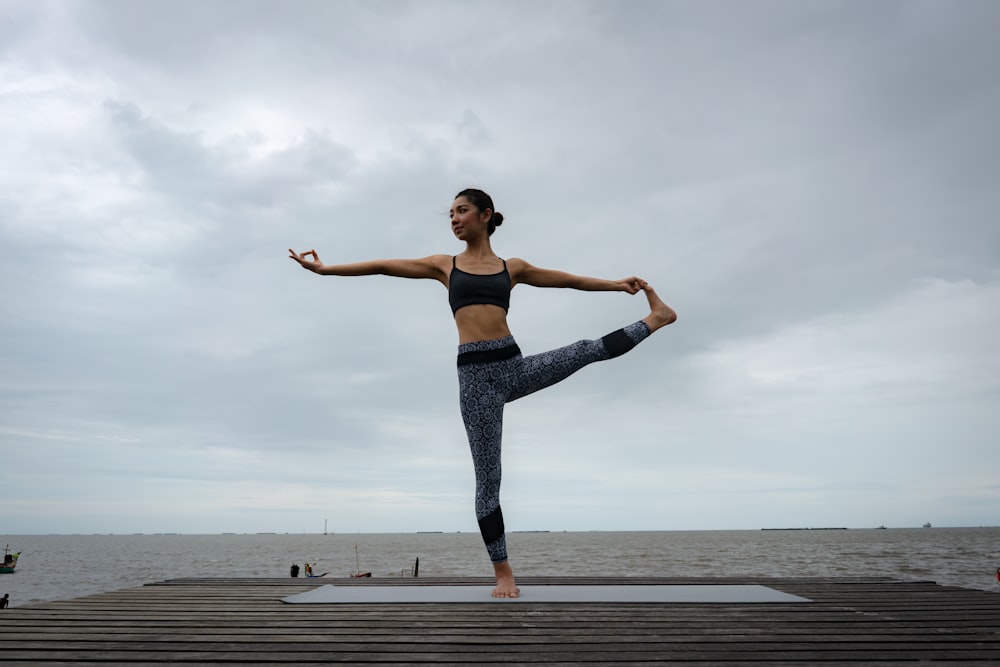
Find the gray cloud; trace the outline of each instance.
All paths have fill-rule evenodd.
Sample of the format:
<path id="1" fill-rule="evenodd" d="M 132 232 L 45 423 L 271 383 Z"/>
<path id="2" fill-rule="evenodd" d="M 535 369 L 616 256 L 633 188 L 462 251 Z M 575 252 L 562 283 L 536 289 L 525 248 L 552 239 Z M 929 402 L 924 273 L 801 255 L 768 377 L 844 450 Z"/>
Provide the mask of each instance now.
<path id="1" fill-rule="evenodd" d="M 445 216 L 452 195 L 469 184 L 490 190 L 507 219 L 494 244 L 498 253 L 585 275 L 646 277 L 679 309 L 681 320 L 624 358 L 587 369 L 561 386 L 509 406 L 505 434 L 505 511 L 523 529 L 749 528 L 767 525 L 988 524 L 1000 501 L 985 472 L 996 466 L 997 326 L 1000 240 L 995 223 L 1000 87 L 993 70 L 1000 13 L 990 2 L 787 3 L 432 3 L 131 2 L 104 0 L 84 5 L 6 3 L 0 43 L 0 180 L 0 442 L 4 447 L 0 492 L 11 532 L 294 530 L 330 518 L 362 530 L 471 529 L 472 474 L 456 403 L 453 330 L 444 292 L 435 282 L 313 277 L 285 258 L 285 248 L 316 249 L 329 262 L 458 252 Z M 510 319 L 521 346 L 530 353 L 607 332 L 644 315 L 643 297 L 517 288 Z"/>

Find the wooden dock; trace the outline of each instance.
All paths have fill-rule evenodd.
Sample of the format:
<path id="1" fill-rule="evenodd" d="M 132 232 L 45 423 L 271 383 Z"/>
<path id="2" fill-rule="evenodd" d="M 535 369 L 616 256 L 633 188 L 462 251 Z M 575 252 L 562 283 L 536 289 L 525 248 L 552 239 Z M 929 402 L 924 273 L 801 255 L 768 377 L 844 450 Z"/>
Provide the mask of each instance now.
<path id="1" fill-rule="evenodd" d="M 371 579 L 195 579 L 175 580 L 64 601 L 40 603 L 0 610 L 0 664 L 66 665 L 183 663 L 190 665 L 245 664 L 317 665 L 337 662 L 391 664 L 577 663 L 707 665 L 895 665 L 926 662 L 1000 664 L 1000 593 L 940 586 L 933 583 L 884 579 L 688 578 L 524 578 L 518 581 L 521 586 L 549 584 L 758 584 L 811 599 L 808 603 L 729 604 L 625 603 L 365 604 L 289 605 L 279 599 L 329 583 L 352 585 L 488 585 L 489 579 L 467 578 Z"/>

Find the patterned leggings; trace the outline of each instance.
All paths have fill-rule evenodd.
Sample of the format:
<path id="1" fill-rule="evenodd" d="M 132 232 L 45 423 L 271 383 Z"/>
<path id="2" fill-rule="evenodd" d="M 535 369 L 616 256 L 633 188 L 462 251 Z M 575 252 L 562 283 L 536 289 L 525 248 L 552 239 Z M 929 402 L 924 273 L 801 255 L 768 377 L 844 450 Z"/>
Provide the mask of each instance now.
<path id="1" fill-rule="evenodd" d="M 459 345 L 458 370 L 461 411 L 471 450 L 475 470 L 476 484 L 475 510 L 482 536 L 492 562 L 499 563 L 507 560 L 504 526 L 499 500 L 501 477 L 501 443 L 503 410 L 505 404 L 561 381 L 588 364 L 622 355 L 651 334 L 648 326 L 641 320 L 596 340 L 582 340 L 567 346 L 524 358 L 512 337 L 463 344 Z"/>

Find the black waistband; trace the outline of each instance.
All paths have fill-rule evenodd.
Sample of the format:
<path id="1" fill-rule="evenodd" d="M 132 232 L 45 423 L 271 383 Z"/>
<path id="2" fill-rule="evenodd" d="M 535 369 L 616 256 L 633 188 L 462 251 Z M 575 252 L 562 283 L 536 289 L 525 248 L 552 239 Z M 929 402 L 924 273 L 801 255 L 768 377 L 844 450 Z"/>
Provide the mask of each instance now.
<path id="1" fill-rule="evenodd" d="M 457 363 L 458 367 L 478 363 L 487 363 L 509 359 L 521 354 L 520 348 L 515 344 L 501 348 L 492 350 L 469 351 L 458 354 Z"/>

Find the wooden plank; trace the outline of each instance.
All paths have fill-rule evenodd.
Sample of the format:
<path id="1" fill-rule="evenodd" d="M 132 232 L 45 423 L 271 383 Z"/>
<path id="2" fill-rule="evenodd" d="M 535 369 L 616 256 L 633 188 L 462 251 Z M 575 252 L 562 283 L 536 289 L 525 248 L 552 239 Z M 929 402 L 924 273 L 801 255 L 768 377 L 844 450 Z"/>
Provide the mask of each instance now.
<path id="1" fill-rule="evenodd" d="M 79 598 L 4 610 L 0 627 L 0 655 L 5 661 L 76 665 L 116 662 L 263 663 L 303 665 L 348 662 L 383 664 L 442 663 L 526 663 L 687 664 L 754 665 L 839 664 L 856 666 L 933 660 L 1000 663 L 1000 596 L 986 592 L 937 586 L 931 582 L 900 581 L 877 578 L 828 579 L 696 578 L 521 578 L 521 586 L 553 584 L 759 584 L 809 598 L 812 603 L 726 604 L 627 603 L 550 604 L 522 602 L 511 604 L 283 605 L 279 598 L 331 582 L 284 579 L 182 579 Z M 483 577 L 406 580 L 408 585 L 485 585 Z M 372 579 L 344 585 L 400 585 L 400 579 Z"/>

